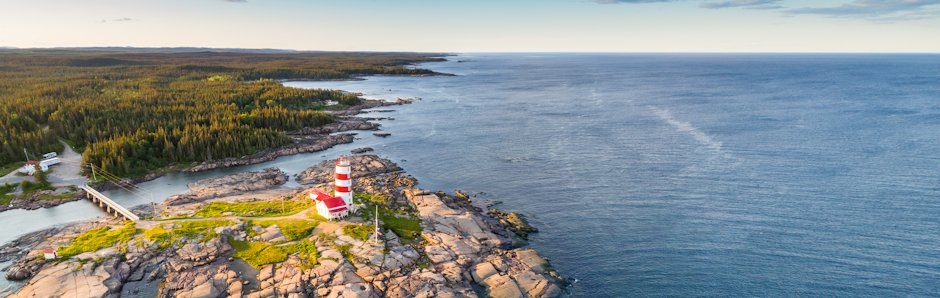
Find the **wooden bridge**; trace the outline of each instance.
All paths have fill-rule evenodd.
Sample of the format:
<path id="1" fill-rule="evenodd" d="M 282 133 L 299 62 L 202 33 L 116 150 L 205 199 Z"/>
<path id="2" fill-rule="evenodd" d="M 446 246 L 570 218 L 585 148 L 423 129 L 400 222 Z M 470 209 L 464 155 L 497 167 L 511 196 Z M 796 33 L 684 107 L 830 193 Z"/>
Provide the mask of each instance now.
<path id="1" fill-rule="evenodd" d="M 123 217 L 128 220 L 136 222 L 140 220 L 140 218 L 129 210 L 115 202 L 93 188 L 86 184 L 79 187 L 85 191 L 87 198 L 93 202 L 98 204 L 98 206 L 106 210 L 107 213 L 119 217 Z"/>

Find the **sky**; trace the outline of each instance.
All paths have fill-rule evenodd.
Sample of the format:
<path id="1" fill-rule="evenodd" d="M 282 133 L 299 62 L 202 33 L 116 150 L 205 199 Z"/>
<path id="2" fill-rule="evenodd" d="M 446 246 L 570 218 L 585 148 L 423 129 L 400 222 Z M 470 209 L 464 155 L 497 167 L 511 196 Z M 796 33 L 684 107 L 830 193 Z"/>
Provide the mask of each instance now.
<path id="1" fill-rule="evenodd" d="M 344 51 L 500 52 L 917 52 L 940 53 L 940 0 L 529 0 L 154 0 L 0 0 L 0 47 L 79 47 L 102 46 L 249 48 Z"/>

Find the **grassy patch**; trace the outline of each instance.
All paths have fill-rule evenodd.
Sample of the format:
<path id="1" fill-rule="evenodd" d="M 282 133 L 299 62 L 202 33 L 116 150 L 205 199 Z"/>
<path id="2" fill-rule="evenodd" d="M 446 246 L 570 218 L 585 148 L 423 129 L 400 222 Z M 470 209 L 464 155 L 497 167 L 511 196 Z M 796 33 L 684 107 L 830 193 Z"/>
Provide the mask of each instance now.
<path id="1" fill-rule="evenodd" d="M 224 202 L 211 202 L 199 210 L 195 212 L 195 216 L 200 217 L 220 217 L 230 213 L 235 216 L 264 217 L 274 217 L 295 214 L 304 210 L 312 206 L 311 200 L 294 200 L 286 199 L 282 200 L 259 201 L 230 203 Z"/>
<path id="2" fill-rule="evenodd" d="M 10 202 L 16 197 L 13 195 L 8 193 L 14 192 L 13 191 L 20 185 L 16 184 L 12 184 L 8 183 L 1 186 L 0 187 L 0 205 L 5 205 L 10 204 Z"/>
<path id="3" fill-rule="evenodd" d="M 65 200 L 74 198 L 78 195 L 75 193 L 63 193 L 61 194 L 42 194 L 35 197 L 39 200 L 48 200 L 52 201 L 61 200 Z"/>
<path id="4" fill-rule="evenodd" d="M 334 249 L 335 249 L 341 253 L 346 259 L 351 259 L 352 255 L 350 251 L 352 247 L 352 244 L 346 244 L 338 245 L 334 243 L 333 245 Z"/>
<path id="5" fill-rule="evenodd" d="M 306 217 L 310 219 L 315 220 L 319 222 L 327 221 L 328 220 L 324 217 L 318 214 L 315 210 L 312 210 L 306 214 Z"/>
<path id="6" fill-rule="evenodd" d="M 189 238 L 194 238 L 198 237 L 211 238 L 218 235 L 214 230 L 215 228 L 234 225 L 234 222 L 230 220 L 195 220 L 191 221 L 181 221 L 176 223 L 172 233 Z"/>
<path id="7" fill-rule="evenodd" d="M 380 218 L 382 222 L 381 227 L 392 231 L 401 238 L 403 244 L 408 244 L 419 236 L 422 230 L 420 223 L 420 219 L 412 218 L 410 215 L 398 213 L 380 204 L 378 209 Z M 375 205 L 370 205 L 368 202 L 365 208 L 360 209 L 361 214 L 364 219 L 371 220 L 375 216 L 374 212 Z M 373 199 L 378 195 L 372 195 Z"/>
<path id="8" fill-rule="evenodd" d="M 358 193 L 354 193 L 354 198 L 356 202 L 370 202 L 376 204 L 385 205 L 389 203 L 388 197 L 384 195 L 380 194 Z"/>
<path id="9" fill-rule="evenodd" d="M 2 186 L 0 186 L 0 194 L 4 194 L 13 192 L 19 186 L 16 184 L 6 183 Z"/>
<path id="10" fill-rule="evenodd" d="M 0 194 L 0 205 L 5 205 L 10 204 L 15 197 L 16 196 L 14 196 L 10 194 Z"/>
<path id="11" fill-rule="evenodd" d="M 309 239 L 304 240 L 285 245 L 280 247 L 280 249 L 289 255 L 296 254 L 299 256 L 306 268 L 310 268 L 317 264 L 318 252 L 314 241 Z"/>
<path id="12" fill-rule="evenodd" d="M 192 221 L 182 221 L 175 223 L 173 227 L 168 229 L 161 225 L 144 231 L 142 236 L 146 239 L 155 242 L 159 248 L 167 248 L 174 244 L 183 242 L 188 239 L 198 239 L 205 241 L 219 236 L 214 230 L 219 227 L 234 225 L 234 222 L 229 220 L 194 220 Z"/>
<path id="13" fill-rule="evenodd" d="M 31 193 L 40 190 L 54 190 L 55 188 L 51 186 L 48 182 L 44 183 L 39 183 L 26 180 L 21 181 L 22 191 L 25 194 Z"/>
<path id="14" fill-rule="evenodd" d="M 263 227 L 267 227 L 273 225 L 277 225 L 287 239 L 291 241 L 296 241 L 309 236 L 318 223 L 317 221 L 306 220 L 302 219 L 281 219 L 279 220 L 258 220 L 250 221 L 251 224 L 259 225 Z"/>
<path id="15" fill-rule="evenodd" d="M 167 248 L 173 243 L 172 234 L 161 225 L 144 231 L 143 234 L 144 238 L 157 244 L 157 246 L 161 249 Z"/>
<path id="16" fill-rule="evenodd" d="M 380 210 L 380 217 L 383 223 L 381 227 L 391 230 L 403 240 L 402 242 L 406 244 L 411 242 L 421 234 L 422 230 L 419 219 L 403 218 L 398 217 L 388 214 L 383 214 Z"/>
<path id="17" fill-rule="evenodd" d="M 117 244 L 125 243 L 140 231 L 134 227 L 133 222 L 128 222 L 125 226 L 114 230 L 110 227 L 104 227 L 88 231 L 80 235 L 67 246 L 59 248 L 57 252 L 61 256 L 66 258 L 83 253 L 96 251 L 104 248 L 113 246 Z"/>
<path id="18" fill-rule="evenodd" d="M 22 167 L 25 164 L 21 161 L 15 161 L 17 162 L 13 162 L 0 166 L 0 176 L 5 176 L 14 171 Z"/>
<path id="19" fill-rule="evenodd" d="M 242 260 L 256 268 L 259 268 L 264 265 L 286 261 L 288 254 L 280 248 L 263 242 L 251 242 L 234 240 L 230 238 L 229 242 L 236 251 L 234 256 Z"/>
<path id="20" fill-rule="evenodd" d="M 344 234 L 358 240 L 362 241 L 366 241 L 369 239 L 369 235 L 374 231 L 374 227 L 370 225 L 355 224 L 352 224 L 341 227 Z"/>

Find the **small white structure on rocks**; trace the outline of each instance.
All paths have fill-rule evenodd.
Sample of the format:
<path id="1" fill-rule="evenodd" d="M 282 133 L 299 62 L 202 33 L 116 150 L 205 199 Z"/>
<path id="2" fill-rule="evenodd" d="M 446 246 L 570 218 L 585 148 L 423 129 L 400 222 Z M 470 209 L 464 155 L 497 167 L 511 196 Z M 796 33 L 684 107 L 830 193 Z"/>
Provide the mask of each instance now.
<path id="1" fill-rule="evenodd" d="M 55 259 L 58 257 L 56 252 L 54 248 L 50 247 L 45 247 L 42 249 L 43 253 L 44 259 L 48 260 Z"/>

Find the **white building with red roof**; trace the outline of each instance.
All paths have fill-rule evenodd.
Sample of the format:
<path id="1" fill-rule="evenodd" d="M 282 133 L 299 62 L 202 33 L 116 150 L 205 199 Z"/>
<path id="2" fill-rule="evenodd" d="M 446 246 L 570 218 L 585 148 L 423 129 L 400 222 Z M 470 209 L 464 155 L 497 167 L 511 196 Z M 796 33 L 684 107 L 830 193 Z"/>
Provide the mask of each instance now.
<path id="1" fill-rule="evenodd" d="M 38 165 L 41 171 L 45 172 L 48 171 L 50 166 L 55 165 L 61 163 L 60 159 L 51 153 L 48 153 L 44 156 L 52 156 L 41 161 L 31 160 L 26 161 L 25 165 L 18 170 L 19 172 L 27 175 L 31 175 L 35 174 L 36 166 Z"/>
<path id="2" fill-rule="evenodd" d="M 329 195 L 317 189 L 311 190 L 310 194 L 310 198 L 316 202 L 316 207 L 318 214 L 330 220 L 342 218 L 346 216 L 351 212 L 356 212 L 356 206 L 353 202 L 353 197 L 351 177 L 352 173 L 349 159 L 345 155 L 341 155 L 335 162 L 335 179 L 334 183 L 335 191 L 335 196 Z"/>
<path id="3" fill-rule="evenodd" d="M 52 259 L 56 259 L 58 256 L 54 248 L 50 247 L 43 247 L 42 250 L 44 258 L 44 259 L 48 260 Z"/>
<path id="4" fill-rule="evenodd" d="M 316 209 L 318 214 L 329 220 L 341 219 L 349 215 L 349 208 L 345 201 L 340 197 L 331 196 L 317 189 L 315 189 L 309 193 L 311 198 L 316 201 Z"/>

